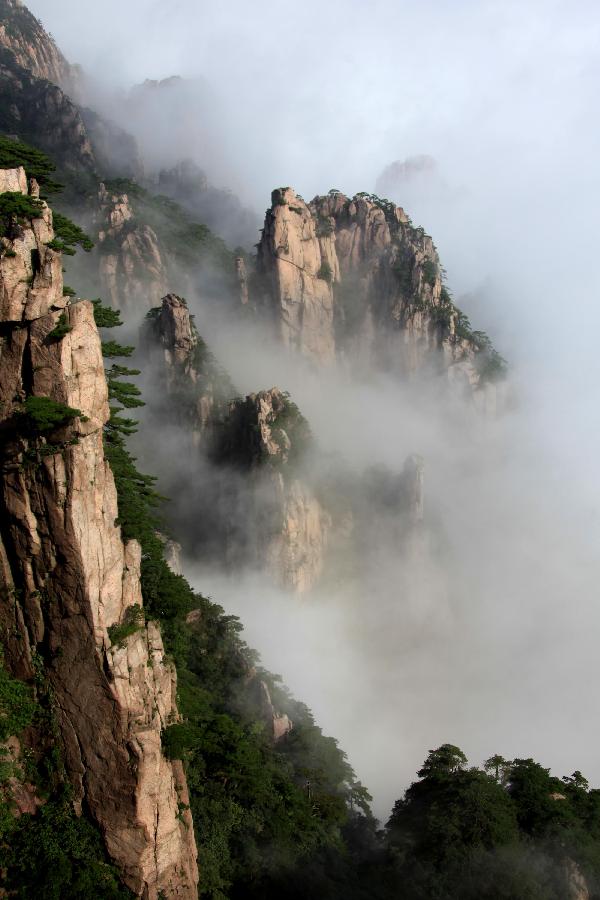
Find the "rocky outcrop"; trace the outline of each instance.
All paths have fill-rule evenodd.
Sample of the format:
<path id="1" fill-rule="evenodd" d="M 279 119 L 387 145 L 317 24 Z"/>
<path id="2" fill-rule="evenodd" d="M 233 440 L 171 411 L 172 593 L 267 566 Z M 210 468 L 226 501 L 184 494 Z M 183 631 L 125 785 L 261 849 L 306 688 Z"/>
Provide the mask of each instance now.
<path id="1" fill-rule="evenodd" d="M 166 265 L 162 258 L 157 235 L 150 226 L 137 221 L 127 194 L 110 192 L 101 183 L 99 194 L 98 248 L 100 252 L 99 265 L 100 280 L 104 294 L 115 308 L 127 311 L 137 311 L 156 306 L 167 289 Z"/>
<path id="2" fill-rule="evenodd" d="M 220 367 L 195 327 L 185 299 L 173 294 L 167 294 L 162 300 L 160 307 L 153 308 L 147 317 L 141 332 L 141 345 L 149 360 L 155 384 L 153 409 L 171 421 L 186 428 L 192 434 L 194 445 L 208 448 L 214 436 L 214 431 L 227 407 L 227 403 L 236 392 L 226 372 Z"/>
<path id="3" fill-rule="evenodd" d="M 23 4 L 20 0 L 0 0 L 0 46 L 11 51 L 19 65 L 30 72 L 34 77 L 47 80 L 68 90 L 73 89 L 76 75 L 51 36 L 46 32 L 41 24 Z"/>
<path id="4" fill-rule="evenodd" d="M 306 204 L 290 187 L 274 190 L 258 252 L 256 305 L 267 312 L 283 345 L 298 351 L 319 365 L 330 365 L 337 360 L 353 370 L 382 370 L 408 377 L 425 370 L 445 374 L 449 380 L 469 394 L 485 392 L 491 362 L 502 365 L 485 335 L 471 331 L 468 321 L 453 304 L 443 281 L 443 273 L 433 240 L 422 229 L 414 227 L 401 207 L 364 193 L 349 198 L 335 190 Z"/>
<path id="5" fill-rule="evenodd" d="M 278 742 L 288 734 L 293 728 L 293 724 L 287 714 L 282 714 L 277 712 L 272 701 L 270 691 L 267 683 L 263 680 L 255 680 L 255 689 L 258 695 L 258 704 L 261 716 L 264 721 L 273 741 Z"/>
<path id="6" fill-rule="evenodd" d="M 79 109 L 60 87 L 44 78 L 38 78 L 17 62 L 12 51 L 0 46 L 0 103 L 2 132 L 13 134 L 46 152 L 63 170 L 91 174 L 95 171 L 96 161 L 91 142 Z"/>
<path id="7" fill-rule="evenodd" d="M 18 0 L 0 0 L 0 99 L 2 132 L 18 136 L 46 152 L 64 174 L 72 172 L 94 176 L 99 169 L 105 177 L 113 175 L 140 178 L 143 173 L 137 145 L 134 138 L 125 131 L 96 113 L 79 105 L 83 79 L 79 67 L 69 64 L 45 29 Z M 74 190 L 68 201 L 76 203 L 79 198 Z M 93 189 L 94 183 L 90 178 L 86 187 Z"/>
<path id="8" fill-rule="evenodd" d="M 214 232 L 220 235 L 228 245 L 249 247 L 255 243 L 260 224 L 258 216 L 254 211 L 244 206 L 238 197 L 230 190 L 218 188 L 210 184 L 206 174 L 193 160 L 185 159 L 170 168 L 160 170 L 158 177 L 158 191 L 174 200 L 190 213 L 196 220 L 205 224 Z M 141 86 L 142 91 L 156 91 L 157 86 L 152 87 L 147 83 Z M 165 109 L 161 108 L 161 118 Z M 174 80 L 176 85 L 182 82 Z"/>
<path id="9" fill-rule="evenodd" d="M 590 891 L 585 876 L 575 861 L 568 858 L 565 862 L 565 873 L 567 885 L 567 900 L 590 900 Z"/>
<path id="10" fill-rule="evenodd" d="M 199 507 L 193 502 L 187 531 L 196 534 L 198 517 L 211 533 L 211 547 L 230 565 L 251 564 L 267 570 L 277 583 L 298 592 L 309 590 L 316 582 L 323 568 L 331 518 L 318 500 L 302 469 L 303 456 L 310 443 L 310 429 L 291 398 L 276 388 L 237 399 L 230 380 L 199 335 L 184 299 L 171 293 L 163 298 L 161 306 L 151 311 L 144 324 L 141 341 L 152 383 L 149 399 L 150 412 L 163 427 L 166 420 L 184 428 L 197 452 L 198 470 L 211 465 L 210 484 L 205 485 Z M 202 554 L 202 546 L 194 545 L 191 549 Z M 212 542 L 218 533 L 218 548 Z"/>
<path id="11" fill-rule="evenodd" d="M 119 528 L 116 486 L 103 450 L 102 428 L 109 415 L 106 379 L 92 304 L 85 300 L 72 305 L 63 295 L 61 256 L 46 246 L 53 236 L 51 212 L 44 203 L 40 217 L 25 223 L 0 260 L 0 578 L 3 601 L 0 614 L 5 660 L 13 674 L 33 683 L 41 665 L 53 696 L 56 723 L 76 811 L 85 806 L 101 828 L 108 851 L 133 893 L 146 898 L 197 896 L 196 853 L 183 771 L 161 753 L 161 729 L 177 719 L 175 670 L 166 660 L 158 626 L 144 621 L 140 579 L 141 548 L 136 541 L 123 542 Z M 1 172 L 0 188 L 20 184 L 25 194 L 23 171 Z"/>
<path id="12" fill-rule="evenodd" d="M 288 187 L 273 192 L 271 209 L 267 211 L 258 260 L 259 270 L 266 282 L 266 293 L 263 299 L 273 314 L 279 335 L 285 346 L 299 351 L 320 364 L 331 364 L 335 360 L 336 352 L 333 284 L 341 278 L 335 250 L 335 240 L 332 230 L 317 232 L 317 221 L 308 206 Z"/>
<path id="13" fill-rule="evenodd" d="M 101 116 L 93 110 L 86 107 L 80 107 L 80 113 L 92 146 L 97 167 L 105 178 L 114 177 L 141 180 L 145 174 L 137 142 L 133 136 L 113 122 Z"/>
<path id="14" fill-rule="evenodd" d="M 322 573 L 332 520 L 317 498 L 300 466 L 301 461 L 310 439 L 310 429 L 294 403 L 276 387 L 232 402 L 212 454 L 220 465 L 231 465 L 247 474 L 247 489 L 253 496 L 253 551 L 256 563 L 267 570 L 276 582 L 293 591 L 304 593 L 314 586 Z"/>

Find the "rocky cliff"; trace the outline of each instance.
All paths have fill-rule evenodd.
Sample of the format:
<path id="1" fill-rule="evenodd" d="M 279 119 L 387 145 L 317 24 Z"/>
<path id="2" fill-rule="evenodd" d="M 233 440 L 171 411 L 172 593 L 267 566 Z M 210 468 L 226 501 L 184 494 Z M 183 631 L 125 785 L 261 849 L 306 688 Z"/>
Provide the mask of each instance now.
<path id="1" fill-rule="evenodd" d="M 45 30 L 41 24 L 22 3 L 21 0 L 0 0 L 0 46 L 6 48 L 12 52 L 17 63 L 25 69 L 29 70 L 34 77 L 47 80 L 68 90 L 72 88 L 77 75 L 73 68 L 67 61 L 52 38 Z"/>
<path id="2" fill-rule="evenodd" d="M 111 192 L 101 183 L 98 197 L 99 205 L 98 219 L 99 275 L 103 293 L 115 308 L 134 313 L 155 306 L 167 290 L 167 273 L 156 233 L 149 225 L 136 221 L 127 193 Z"/>
<path id="3" fill-rule="evenodd" d="M 0 129 L 3 133 L 16 135 L 47 152 L 59 165 L 62 170 L 73 173 L 92 174 L 97 166 L 91 141 L 79 108 L 59 86 L 43 78 L 38 78 L 17 62 L 11 50 L 0 45 Z"/>
<path id="4" fill-rule="evenodd" d="M 185 299 L 173 294 L 167 294 L 162 300 L 160 307 L 153 308 L 147 316 L 141 334 L 142 349 L 148 356 L 156 382 L 156 390 L 153 402 L 155 410 L 160 406 L 169 419 L 189 430 L 192 435 L 194 444 L 208 449 L 212 444 L 215 430 L 227 408 L 227 403 L 234 394 L 235 390 L 226 372 L 220 367 L 196 329 Z"/>
<path id="5" fill-rule="evenodd" d="M 254 304 L 267 312 L 282 343 L 321 365 L 329 365 L 338 360 L 353 370 L 380 370 L 409 376 L 426 369 L 446 375 L 449 380 L 484 398 L 503 363 L 484 334 L 472 331 L 467 319 L 455 306 L 443 281 L 443 272 L 433 241 L 421 228 L 415 228 L 404 211 L 388 201 L 362 193 L 350 198 L 335 190 L 306 204 L 290 187 L 274 190 L 258 251 Z"/>
<path id="6" fill-rule="evenodd" d="M 13 674 L 33 684 L 41 670 L 51 689 L 58 739 L 77 811 L 85 808 L 100 827 L 110 856 L 122 871 L 125 883 L 139 896 L 196 898 L 197 875 L 195 846 L 182 764 L 166 760 L 161 750 L 161 729 L 177 719 L 175 671 L 165 658 L 160 632 L 153 622 L 145 621 L 140 583 L 141 550 L 137 541 L 122 541 L 114 479 L 104 455 L 102 431 L 109 415 L 107 387 L 92 303 L 83 301 L 73 304 L 63 295 L 61 256 L 46 245 L 53 238 L 52 213 L 45 203 L 4 227 L 0 265 L 0 408 L 1 458 L 0 485 L 0 576 L 3 600 L 0 611 L 5 660 Z M 0 193 L 14 190 L 27 197 L 25 172 L 20 170 L 0 170 Z M 36 201 L 35 183 L 30 199 Z"/>
<path id="7" fill-rule="evenodd" d="M 81 104 L 83 82 L 80 68 L 69 64 L 41 23 L 17 0 L 0 0 L 0 130 L 7 134 L 15 135 L 48 153 L 57 164 L 68 186 L 74 175 L 81 181 L 69 194 L 69 203 L 81 203 L 81 187 L 92 191 L 97 171 L 106 177 L 118 174 L 129 177 L 142 177 L 142 167 L 135 139 L 122 129 Z"/>
<path id="8" fill-rule="evenodd" d="M 152 373 L 153 387 L 150 403 L 154 415 L 183 428 L 197 449 L 197 472 L 208 462 L 214 474 L 190 520 L 190 530 L 195 533 L 194 518 L 212 522 L 211 531 L 222 535 L 221 547 L 214 550 L 225 555 L 230 564 L 249 563 L 267 570 L 276 582 L 298 592 L 306 591 L 314 585 L 323 567 L 331 519 L 315 495 L 299 465 L 311 440 L 308 425 L 291 399 L 276 387 L 237 399 L 231 381 L 199 335 L 184 299 L 172 294 L 163 297 L 161 307 L 151 311 L 144 326 L 142 344 Z"/>
<path id="9" fill-rule="evenodd" d="M 308 424 L 288 395 L 275 388 L 232 401 L 213 453 L 221 465 L 231 465 L 246 473 L 248 490 L 254 497 L 251 530 L 255 560 L 264 567 L 276 583 L 301 594 L 309 590 L 316 584 L 323 570 L 332 519 L 319 501 L 300 465 L 311 438 Z"/>
<path id="10" fill-rule="evenodd" d="M 196 220 L 204 223 L 213 231 L 218 234 L 231 246 L 241 245 L 250 247 L 255 241 L 260 224 L 258 216 L 254 211 L 244 206 L 239 199 L 232 191 L 218 188 L 210 184 L 205 173 L 193 160 L 186 159 L 167 169 L 161 169 L 158 174 L 157 185 L 159 192 L 170 197 L 191 213 Z"/>

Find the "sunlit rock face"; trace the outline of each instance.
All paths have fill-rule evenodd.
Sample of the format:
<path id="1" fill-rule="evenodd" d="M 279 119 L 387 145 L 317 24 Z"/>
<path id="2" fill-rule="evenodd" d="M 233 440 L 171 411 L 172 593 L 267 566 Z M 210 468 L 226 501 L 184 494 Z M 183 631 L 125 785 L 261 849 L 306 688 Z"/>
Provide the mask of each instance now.
<path id="1" fill-rule="evenodd" d="M 0 0 L 0 46 L 10 51 L 19 65 L 28 70 L 37 78 L 43 79 L 65 88 L 73 89 L 76 74 L 59 49 L 53 39 L 20 0 Z"/>
<path id="2" fill-rule="evenodd" d="M 197 898 L 196 851 L 190 814 L 180 812 L 188 797 L 181 765 L 166 760 L 161 749 L 161 730 L 177 718 L 175 669 L 165 658 L 160 632 L 153 622 L 144 622 L 140 579 L 141 549 L 137 542 L 122 540 L 114 478 L 104 454 L 102 430 L 109 417 L 108 395 L 100 339 L 90 301 L 70 302 L 63 294 L 61 255 L 46 245 L 54 236 L 51 210 L 43 203 L 37 217 L 15 226 L 3 242 L 0 263 L 0 417 L 0 580 L 4 601 L 0 606 L 0 619 L 7 666 L 19 677 L 32 682 L 41 656 L 54 697 L 61 744 L 76 811 L 85 806 L 101 828 L 109 855 L 122 871 L 125 882 L 137 895 L 154 900 L 160 896 Z M 78 412 L 52 431 L 52 441 L 29 432 L 23 422 L 25 400 L 45 398 Z M 28 191 L 23 169 L 0 171 L 0 189 Z M 109 628 L 127 621 L 133 610 L 139 610 L 139 627 L 122 640 L 111 641 Z"/>
<path id="3" fill-rule="evenodd" d="M 197 331 L 185 299 L 170 292 L 162 298 L 160 305 L 150 311 L 140 332 L 140 345 L 153 377 L 154 389 L 149 400 L 153 411 L 163 419 L 185 428 L 198 448 L 208 451 L 214 438 L 215 430 L 226 411 L 228 402 L 235 392 L 227 373 L 221 368 Z"/>
<path id="4" fill-rule="evenodd" d="M 320 367 L 340 363 L 356 374 L 379 370 L 405 378 L 414 377 L 418 372 L 442 376 L 481 406 L 489 406 L 491 392 L 490 361 L 493 351 L 486 337 L 471 330 L 469 322 L 456 308 L 444 283 L 444 274 L 433 240 L 422 228 L 415 228 L 402 208 L 369 194 L 360 194 L 350 198 L 335 190 L 306 204 L 290 187 L 274 190 L 258 249 L 257 274 L 252 293 L 252 304 L 268 318 L 278 339 L 291 350 L 298 352 Z"/>
<path id="5" fill-rule="evenodd" d="M 155 306 L 167 290 L 166 264 L 162 257 L 158 239 L 154 230 L 148 225 L 137 222 L 127 194 L 110 192 L 102 183 L 99 190 L 98 239 L 100 280 L 104 295 L 114 307 L 130 314 Z"/>

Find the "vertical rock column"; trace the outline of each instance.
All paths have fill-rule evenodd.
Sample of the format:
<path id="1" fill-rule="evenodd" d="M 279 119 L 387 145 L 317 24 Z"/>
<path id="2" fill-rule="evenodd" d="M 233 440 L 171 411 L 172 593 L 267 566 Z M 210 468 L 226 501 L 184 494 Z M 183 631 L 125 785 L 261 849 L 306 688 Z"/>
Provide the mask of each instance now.
<path id="1" fill-rule="evenodd" d="M 102 429 L 109 416 L 108 395 L 99 337 L 91 303 L 84 301 L 71 305 L 63 295 L 61 256 L 45 245 L 53 238 L 51 210 L 44 204 L 41 215 L 17 229 L 14 240 L 3 239 L 0 275 L 0 623 L 6 663 L 17 676 L 31 680 L 41 660 L 51 689 L 66 769 L 73 786 L 75 809 L 86 808 L 102 829 L 109 855 L 121 870 L 126 884 L 139 896 L 153 900 L 161 895 L 192 900 L 197 897 L 196 848 L 183 770 L 162 755 L 161 728 L 177 719 L 175 670 L 165 659 L 158 625 L 137 616 L 138 628 L 114 645 L 107 629 L 130 619 L 132 606 L 143 608 L 140 579 L 141 548 L 137 542 L 121 540 L 115 482 L 103 452 Z M 23 429 L 22 403 L 28 397 L 46 397 L 80 411 L 82 415 L 52 430 L 51 437 L 31 439 Z M 0 169 L 0 190 L 28 191 L 24 171 Z M 61 338 L 52 334 L 59 320 L 67 329 Z"/>

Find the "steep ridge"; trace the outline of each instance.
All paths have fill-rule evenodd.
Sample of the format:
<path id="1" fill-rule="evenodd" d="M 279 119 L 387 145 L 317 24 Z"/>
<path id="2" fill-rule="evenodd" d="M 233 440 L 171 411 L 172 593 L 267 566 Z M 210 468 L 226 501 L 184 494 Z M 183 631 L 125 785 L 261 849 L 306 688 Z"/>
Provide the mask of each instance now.
<path id="1" fill-rule="evenodd" d="M 51 155 L 61 171 L 69 189 L 69 203 L 81 202 L 84 186 L 87 191 L 93 191 L 97 170 L 105 177 L 116 174 L 139 177 L 143 174 L 136 141 L 121 128 L 81 105 L 82 74 L 78 66 L 70 65 L 53 40 L 40 23 L 19 0 L 0 0 L 0 130 L 34 144 Z"/>
<path id="2" fill-rule="evenodd" d="M 160 632 L 155 623 L 144 619 L 140 580 L 141 547 L 135 540 L 122 541 L 114 478 L 104 455 L 102 430 L 109 417 L 108 396 L 100 339 L 90 301 L 73 304 L 63 294 L 61 254 L 46 245 L 54 238 L 51 210 L 38 197 L 35 181 L 29 194 L 23 168 L 0 171 L 0 195 L 23 197 L 21 211 L 4 222 L 0 268 L 0 317 L 2 330 L 0 380 L 2 467 L 0 479 L 0 552 L 3 602 L 0 610 L 5 659 L 13 674 L 33 684 L 41 666 L 52 692 L 60 743 L 76 809 L 86 808 L 102 830 L 108 852 L 122 872 L 125 883 L 139 896 L 197 897 L 196 854 L 182 764 L 166 760 L 161 750 L 161 729 L 178 720 L 175 669 L 165 658 Z"/>
<path id="3" fill-rule="evenodd" d="M 486 335 L 472 330 L 467 318 L 455 306 L 443 281 L 443 272 L 433 241 L 421 228 L 415 228 L 404 211 L 388 201 L 363 193 L 350 199 L 335 189 L 307 204 L 290 187 L 274 190 L 258 250 L 254 303 L 268 314 L 283 345 L 303 354 L 318 365 L 332 365 L 336 360 L 355 370 L 377 369 L 410 377 L 424 368 L 441 373 L 485 405 L 493 405 L 497 391 L 495 381 L 504 371 L 504 362 L 493 349 Z"/>
<path id="4" fill-rule="evenodd" d="M 380 516 L 386 541 L 395 540 L 401 548 L 423 524 L 423 461 L 412 455 L 399 473 L 367 469 L 359 474 L 348 472 L 342 460 L 336 460 L 333 466 L 321 457 L 306 420 L 288 394 L 276 387 L 238 398 L 233 384 L 199 335 L 185 300 L 171 293 L 163 298 L 161 306 L 149 311 L 141 335 L 145 369 L 151 373 L 152 383 L 148 401 L 156 429 L 168 422 L 181 428 L 181 441 L 190 438 L 194 451 L 187 461 L 181 487 L 171 486 L 168 494 L 184 495 L 188 538 L 187 551 L 207 555 L 213 564 L 220 558 L 230 570 L 249 564 L 267 573 L 276 584 L 303 594 L 316 586 L 332 556 L 357 553 L 373 531 L 373 517 Z"/>
<path id="5" fill-rule="evenodd" d="M 151 311 L 142 332 L 144 349 L 155 373 L 151 404 L 155 414 L 179 425 L 191 436 L 194 445 L 215 467 L 218 486 L 209 513 L 203 510 L 202 517 L 213 515 L 223 536 L 223 552 L 231 565 L 249 562 L 267 571 L 275 582 L 301 593 L 313 586 L 322 570 L 331 520 L 297 465 L 308 448 L 311 438 L 307 423 L 289 397 L 276 387 L 239 399 L 227 374 L 219 365 L 197 331 L 184 299 L 170 293 L 163 298 L 161 307 Z"/>
<path id="6" fill-rule="evenodd" d="M 185 299 L 170 293 L 162 298 L 161 305 L 153 308 L 147 315 L 141 334 L 142 351 L 150 360 L 156 379 L 156 390 L 152 400 L 153 408 L 191 432 L 194 445 L 210 451 L 215 439 L 215 429 L 226 413 L 229 400 L 235 396 L 236 391 L 228 375 L 218 363 L 197 331 Z"/>
<path id="7" fill-rule="evenodd" d="M 0 45 L 11 51 L 18 65 L 30 71 L 33 76 L 51 82 L 68 90 L 73 87 L 76 74 L 61 52 L 53 39 L 20 0 L 0 0 Z"/>
<path id="8" fill-rule="evenodd" d="M 17 135 L 23 140 L 34 144 L 50 154 L 64 171 L 82 176 L 92 175 L 96 167 L 96 161 L 90 138 L 82 118 L 81 111 L 59 86 L 46 79 L 37 77 L 17 62 L 11 50 L 0 46 L 0 130 L 6 134 Z"/>
<path id="9" fill-rule="evenodd" d="M 232 401 L 214 455 L 221 465 L 231 464 L 247 474 L 248 489 L 251 496 L 251 526 L 248 531 L 252 537 L 253 555 L 257 563 L 281 586 L 300 593 L 310 590 L 316 583 L 323 570 L 327 545 L 332 526 L 332 518 L 319 501 L 305 474 L 298 468 L 311 440 L 309 425 L 288 395 L 275 388 Z"/>
<path id="10" fill-rule="evenodd" d="M 102 293 L 109 296 L 114 307 L 126 309 L 132 319 L 158 304 L 168 289 L 183 293 L 200 287 L 219 296 L 235 291 L 237 287 L 234 253 L 204 225 L 195 222 L 185 210 L 167 197 L 153 194 L 137 182 L 122 177 L 99 185 L 96 221 L 100 286 Z"/>
<path id="11" fill-rule="evenodd" d="M 114 308 L 123 308 L 129 312 L 142 310 L 156 304 L 166 291 L 167 275 L 156 233 L 149 225 L 137 222 L 127 194 L 110 192 L 101 183 L 98 196 L 99 208 L 98 217 L 100 225 L 98 233 L 99 259 L 99 276 L 103 292 L 110 300 Z"/>

